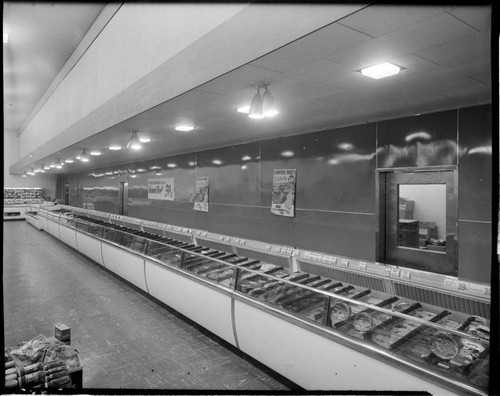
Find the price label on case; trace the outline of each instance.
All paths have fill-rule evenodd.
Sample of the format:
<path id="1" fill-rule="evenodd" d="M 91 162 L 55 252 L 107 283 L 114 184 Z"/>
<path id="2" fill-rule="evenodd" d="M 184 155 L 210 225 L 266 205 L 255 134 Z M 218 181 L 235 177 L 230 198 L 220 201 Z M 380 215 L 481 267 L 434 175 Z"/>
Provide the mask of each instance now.
<path id="1" fill-rule="evenodd" d="M 401 275 L 401 279 L 405 280 L 409 280 L 411 276 L 411 272 L 406 270 L 402 270 Z"/>
<path id="2" fill-rule="evenodd" d="M 400 269 L 396 267 L 392 267 L 390 274 L 390 277 L 395 278 L 399 278 L 400 270 Z"/>

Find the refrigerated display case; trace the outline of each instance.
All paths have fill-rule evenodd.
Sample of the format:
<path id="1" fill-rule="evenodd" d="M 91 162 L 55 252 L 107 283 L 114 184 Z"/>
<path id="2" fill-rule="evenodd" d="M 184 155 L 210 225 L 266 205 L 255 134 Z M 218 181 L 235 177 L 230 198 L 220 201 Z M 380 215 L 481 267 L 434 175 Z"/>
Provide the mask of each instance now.
<path id="1" fill-rule="evenodd" d="M 4 220 L 10 220 L 25 219 L 26 217 L 27 205 L 35 207 L 44 204 L 43 193 L 43 188 L 27 187 L 20 188 L 14 187 L 4 187 Z"/>
<path id="2" fill-rule="evenodd" d="M 257 250 L 258 243 L 194 230 L 122 217 L 69 207 L 39 210 L 51 235 L 63 240 L 76 240 L 75 249 L 88 254 L 91 242 L 100 255 L 88 256 L 152 296 L 170 306 L 303 388 L 318 390 L 348 389 L 375 390 L 428 391 L 435 394 L 487 394 L 489 373 L 489 325 L 488 314 L 489 300 L 471 287 L 469 294 L 453 295 L 441 304 L 428 303 L 445 291 L 422 285 L 429 275 L 414 271 L 411 275 L 396 273 L 393 266 L 385 266 L 265 244 L 262 251 Z M 420 290 L 413 294 L 416 298 L 408 297 L 406 290 Z M 445 277 L 448 287 L 453 287 L 451 277 Z"/>

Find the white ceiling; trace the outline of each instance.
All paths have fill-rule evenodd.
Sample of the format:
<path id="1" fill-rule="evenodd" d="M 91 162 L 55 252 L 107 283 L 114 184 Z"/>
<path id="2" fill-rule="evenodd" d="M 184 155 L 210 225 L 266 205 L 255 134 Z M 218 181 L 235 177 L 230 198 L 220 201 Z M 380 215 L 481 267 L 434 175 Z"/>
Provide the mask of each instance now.
<path id="1" fill-rule="evenodd" d="M 18 132 L 30 116 L 33 111 L 70 56 L 78 45 L 103 7 L 105 3 L 65 3 L 3 2 L 3 31 L 9 33 L 9 43 L 3 45 L 4 111 L 4 130 Z"/>
<path id="2" fill-rule="evenodd" d="M 439 111 L 491 102 L 491 10 L 486 7 L 410 6 L 370 6 L 199 87 L 41 160 L 32 166 L 54 162 L 56 158 L 75 157 L 83 148 L 100 150 L 104 153 L 86 165 L 76 161 L 58 172 L 72 172 L 134 161 L 138 158 L 151 158 L 264 139 L 412 115 Z M 4 90 L 5 127 L 16 129 L 21 127 L 57 72 L 97 15 L 101 6 L 85 2 L 77 8 L 55 3 L 63 11 L 56 16 L 67 21 L 54 31 L 55 19 L 46 24 L 40 21 L 41 6 L 24 6 L 22 19 L 18 8 L 12 6 L 4 16 L 4 27 L 43 37 L 51 36 L 50 51 L 37 51 L 21 42 L 12 33 L 12 47 L 8 49 L 10 58 L 5 58 L 6 48 L 4 44 L 4 72 L 32 64 L 35 58 L 44 63 L 51 72 L 38 76 L 36 85 L 23 86 L 18 79 L 6 79 Z M 274 119 L 254 120 L 234 111 L 236 107 L 250 102 L 257 84 L 268 83 L 281 112 Z M 404 68 L 399 75 L 379 80 L 373 80 L 363 76 L 358 70 L 387 60 Z M 141 135 L 150 137 L 152 142 L 144 145 L 140 155 L 126 150 L 112 152 L 106 148 L 112 143 L 125 143 L 131 130 L 139 130 Z M 186 133 L 173 132 L 173 126 L 180 121 L 194 123 L 196 130 Z M 42 39 L 38 45 L 42 47 L 46 39 Z M 45 10 L 43 15 L 55 16 Z"/>

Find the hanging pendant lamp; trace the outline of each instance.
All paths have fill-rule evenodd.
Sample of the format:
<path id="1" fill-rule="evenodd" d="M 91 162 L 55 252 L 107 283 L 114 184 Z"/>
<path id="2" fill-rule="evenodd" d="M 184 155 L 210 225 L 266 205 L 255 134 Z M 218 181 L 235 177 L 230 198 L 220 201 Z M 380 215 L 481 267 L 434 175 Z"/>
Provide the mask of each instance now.
<path id="1" fill-rule="evenodd" d="M 262 113 L 264 117 L 272 117 L 278 114 L 278 112 L 274 98 L 270 92 L 269 93 L 268 87 L 269 86 L 265 85 L 265 91 L 263 95 L 262 102 L 263 102 L 262 107 Z"/>
<path id="2" fill-rule="evenodd" d="M 89 157 L 88 154 L 87 154 L 85 149 L 83 149 L 82 154 L 81 152 L 79 160 L 83 162 L 87 162 L 89 161 Z"/>
<path id="3" fill-rule="evenodd" d="M 250 111 L 248 115 L 251 118 L 256 119 L 260 119 L 264 118 L 263 111 L 263 100 L 260 94 L 260 85 L 257 89 L 257 93 L 256 94 L 252 100 L 250 108 Z"/>
<path id="4" fill-rule="evenodd" d="M 134 131 L 133 130 L 132 135 L 127 144 L 127 148 L 130 149 L 137 150 L 142 148 L 142 146 L 139 138 L 137 134 L 137 131 Z"/>

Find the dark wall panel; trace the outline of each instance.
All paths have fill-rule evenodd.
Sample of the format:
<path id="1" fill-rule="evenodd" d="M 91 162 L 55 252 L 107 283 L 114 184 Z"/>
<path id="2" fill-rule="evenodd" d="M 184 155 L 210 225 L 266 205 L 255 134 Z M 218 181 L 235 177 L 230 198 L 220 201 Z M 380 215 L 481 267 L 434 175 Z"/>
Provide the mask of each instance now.
<path id="1" fill-rule="evenodd" d="M 193 204 L 189 202 L 161 201 L 142 199 L 136 199 L 128 204 L 128 216 L 174 225 L 193 228 L 196 226 L 195 221 L 195 216 L 193 212 Z"/>
<path id="2" fill-rule="evenodd" d="M 457 165 L 457 112 L 455 110 L 379 122 L 378 127 L 377 167 L 382 168 L 405 167 L 413 167 L 443 165 Z"/>
<path id="3" fill-rule="evenodd" d="M 88 176 L 83 176 L 81 182 L 81 202 L 84 204 L 91 204 L 95 210 L 118 214 L 119 210 L 118 199 L 119 191 L 118 184 L 114 177 L 108 177 L 96 178 Z"/>
<path id="4" fill-rule="evenodd" d="M 118 213 L 119 182 L 129 180 L 128 215 L 134 217 L 245 238 L 292 246 L 371 261 L 375 260 L 378 228 L 376 201 L 376 168 L 458 165 L 459 216 L 460 220 L 459 239 L 459 277 L 488 282 L 491 244 L 491 141 L 491 106 L 479 106 L 474 108 L 449 111 L 261 141 L 153 160 L 139 161 L 125 165 L 101 169 L 99 177 L 89 176 L 88 172 L 69 175 L 70 205 L 82 207 L 86 203 L 93 203 L 96 210 Z M 294 218 L 276 216 L 270 212 L 273 170 L 284 168 L 297 169 L 296 213 Z M 148 178 L 175 177 L 175 201 L 147 200 Z M 200 212 L 192 209 L 197 176 L 209 176 L 209 212 Z M 150 169 L 159 165 L 161 175 Z"/>
<path id="5" fill-rule="evenodd" d="M 492 110 L 490 105 L 464 109 L 459 110 L 459 125 L 460 129 L 459 142 L 459 216 L 461 220 L 491 221 L 492 199 L 492 119 Z"/>
<path id="6" fill-rule="evenodd" d="M 296 207 L 300 209 L 341 211 L 352 212 L 375 213 L 375 165 L 376 131 L 375 124 L 368 124 L 359 126 L 319 132 L 284 138 L 262 141 L 262 195 L 261 206 L 267 206 L 271 204 L 273 169 L 287 168 L 297 169 Z"/>
<path id="7" fill-rule="evenodd" d="M 208 212 L 195 212 L 196 227 L 203 230 L 248 239 L 260 240 L 260 221 L 259 216 L 260 208 L 256 206 L 228 205 L 216 204 L 211 204 Z"/>
<path id="8" fill-rule="evenodd" d="M 459 236 L 460 240 L 458 252 L 459 254 L 459 261 L 458 278 L 480 282 L 490 283 L 491 277 L 492 225 L 487 223 L 459 221 Z"/>
<path id="9" fill-rule="evenodd" d="M 135 164 L 135 170 L 145 169 L 150 171 L 142 173 L 137 173 L 129 177 L 128 195 L 128 215 L 134 217 L 187 227 L 195 227 L 195 217 L 193 213 L 193 205 L 192 201 L 195 193 L 196 165 L 196 154 L 186 154 L 167 158 L 163 158 L 156 161 L 149 161 Z M 174 201 L 148 199 L 148 180 L 157 178 L 174 178 L 175 192 Z M 149 170 L 152 166 L 157 167 L 161 169 Z"/>
<path id="10" fill-rule="evenodd" d="M 199 152 L 197 156 L 197 176 L 202 177 L 209 177 L 209 205 L 213 203 L 222 204 L 249 205 L 259 205 L 260 184 L 259 167 L 259 142 L 252 143 Z"/>
<path id="11" fill-rule="evenodd" d="M 360 259 L 375 261 L 375 247 L 377 220 L 375 215 L 301 210 L 297 211 L 295 219 L 276 216 L 270 213 L 270 208 L 261 208 L 262 240 L 275 243 L 334 254 L 343 255 Z"/>

